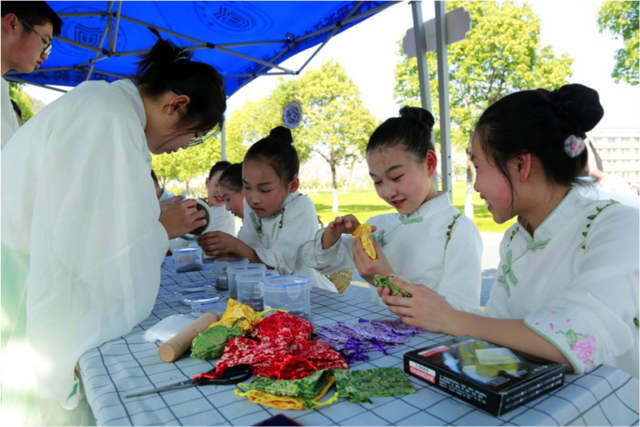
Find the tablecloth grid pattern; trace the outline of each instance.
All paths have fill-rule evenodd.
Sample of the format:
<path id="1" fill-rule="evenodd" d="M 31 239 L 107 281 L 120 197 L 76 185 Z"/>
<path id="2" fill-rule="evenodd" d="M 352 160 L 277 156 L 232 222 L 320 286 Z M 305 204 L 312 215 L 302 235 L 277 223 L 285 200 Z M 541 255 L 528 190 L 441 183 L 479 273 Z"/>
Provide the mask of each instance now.
<path id="1" fill-rule="evenodd" d="M 564 386 L 498 418 L 492 416 L 412 376 L 407 376 L 418 392 L 413 395 L 372 398 L 373 404 L 351 403 L 342 399 L 331 406 L 305 411 L 282 410 L 255 404 L 233 393 L 234 386 L 206 386 L 125 399 L 128 394 L 185 380 L 196 374 L 210 370 L 215 365 L 210 362 L 184 357 L 173 363 L 163 363 L 158 356 L 158 343 L 149 343 L 143 339 L 142 332 L 169 315 L 190 312 L 190 307 L 179 302 L 174 294 L 182 284 L 212 280 L 212 265 L 207 263 L 202 271 L 174 274 L 165 261 L 159 294 L 152 314 L 128 334 L 85 353 L 79 363 L 87 397 L 99 425 L 252 425 L 281 412 L 303 425 L 551 425 L 639 425 L 638 408 L 639 404 L 638 381 L 623 372 L 607 366 L 601 366 L 588 375 L 568 375 Z M 330 325 L 340 321 L 357 322 L 358 318 L 375 319 L 389 318 L 390 314 L 386 307 L 313 287 L 311 294 L 312 308 L 312 323 L 316 326 Z M 368 353 L 370 361 L 353 363 L 350 368 L 356 370 L 380 367 L 403 367 L 403 353 L 450 339 L 446 334 L 425 333 L 414 337 L 405 345 L 388 351 L 388 357 L 377 351 Z"/>

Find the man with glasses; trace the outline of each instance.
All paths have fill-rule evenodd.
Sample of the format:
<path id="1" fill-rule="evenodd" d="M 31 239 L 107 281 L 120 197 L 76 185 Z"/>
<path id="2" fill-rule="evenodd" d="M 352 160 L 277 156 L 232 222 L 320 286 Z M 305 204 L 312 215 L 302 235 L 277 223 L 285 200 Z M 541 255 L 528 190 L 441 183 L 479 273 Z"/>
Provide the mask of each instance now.
<path id="1" fill-rule="evenodd" d="M 1 1 L 2 26 L 1 31 L 1 71 L 3 76 L 9 71 L 13 69 L 23 73 L 29 73 L 41 66 L 51 53 L 53 36 L 61 33 L 62 20 L 45 1 Z M 2 82 L 1 109 L 2 114 L 1 133 L 1 144 L 3 148 L 19 127 L 9 97 L 9 84 L 3 77 Z"/>

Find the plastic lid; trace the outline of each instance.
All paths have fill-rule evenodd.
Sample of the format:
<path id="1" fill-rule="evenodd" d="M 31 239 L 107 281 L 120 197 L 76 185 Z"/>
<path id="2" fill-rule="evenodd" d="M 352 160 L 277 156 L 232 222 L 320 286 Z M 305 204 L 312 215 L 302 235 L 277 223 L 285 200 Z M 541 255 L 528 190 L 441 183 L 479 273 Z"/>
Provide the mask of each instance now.
<path id="1" fill-rule="evenodd" d="M 266 266 L 263 264 L 259 264 L 255 265 L 230 265 L 226 268 L 228 273 L 232 272 L 236 273 L 240 271 L 245 271 L 254 273 L 257 272 L 262 272 L 266 270 Z"/>
<path id="2" fill-rule="evenodd" d="M 211 303 L 219 301 L 222 297 L 220 295 L 213 293 L 197 293 L 195 294 L 191 294 L 183 296 L 180 300 L 183 304 L 192 304 L 197 302 L 200 303 Z"/>
<path id="3" fill-rule="evenodd" d="M 262 280 L 263 285 L 269 287 L 280 287 L 282 288 L 294 286 L 302 286 L 306 285 L 310 283 L 310 279 L 306 276 L 288 275 L 280 276 L 266 278 Z"/>
<path id="4" fill-rule="evenodd" d="M 195 252 L 200 250 L 200 248 L 187 247 L 185 248 L 177 248 L 173 250 L 172 251 L 173 254 L 180 253 L 190 253 Z"/>
<path id="5" fill-rule="evenodd" d="M 181 289 L 182 289 L 182 292 L 191 293 L 204 291 L 207 287 L 212 287 L 211 283 L 207 282 L 203 282 L 199 283 L 194 283 L 184 284 Z"/>

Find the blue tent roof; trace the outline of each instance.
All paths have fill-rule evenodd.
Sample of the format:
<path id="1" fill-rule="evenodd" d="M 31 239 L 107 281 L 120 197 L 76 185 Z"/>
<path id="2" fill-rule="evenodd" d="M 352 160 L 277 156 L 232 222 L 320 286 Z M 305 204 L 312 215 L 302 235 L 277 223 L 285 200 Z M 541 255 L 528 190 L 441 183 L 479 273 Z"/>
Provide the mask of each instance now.
<path id="1" fill-rule="evenodd" d="M 298 70 L 289 70 L 278 65 L 295 54 L 317 45 L 319 50 L 331 37 L 396 3 L 383 1 L 189 1 L 123 1 L 119 2 L 57 1 L 48 3 L 62 18 L 64 23 L 60 37 L 56 37 L 50 57 L 41 68 L 27 75 L 12 71 L 4 75 L 7 79 L 43 85 L 75 86 L 89 78 L 110 81 L 134 75 L 139 54 L 147 52 L 157 39 L 146 27 L 155 27 L 162 35 L 180 46 L 187 46 L 194 51 L 194 59 L 214 65 L 225 78 L 228 97 L 258 76 L 269 74 L 298 74 L 306 64 Z"/>

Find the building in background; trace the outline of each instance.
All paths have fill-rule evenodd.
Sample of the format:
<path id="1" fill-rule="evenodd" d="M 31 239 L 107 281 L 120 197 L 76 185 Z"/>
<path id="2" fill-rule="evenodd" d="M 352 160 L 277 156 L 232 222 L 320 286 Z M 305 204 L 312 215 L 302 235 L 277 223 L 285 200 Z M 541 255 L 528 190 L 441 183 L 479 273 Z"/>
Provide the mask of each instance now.
<path id="1" fill-rule="evenodd" d="M 640 130 L 619 128 L 611 129 L 604 128 L 600 129 L 597 128 L 589 133 L 588 140 L 591 141 L 602 161 L 602 171 L 606 174 L 623 180 L 632 185 L 636 185 L 640 180 Z"/>

